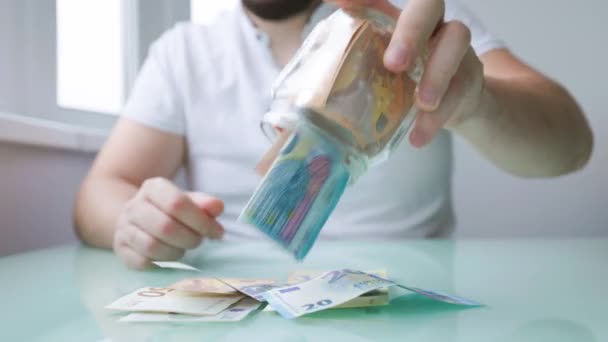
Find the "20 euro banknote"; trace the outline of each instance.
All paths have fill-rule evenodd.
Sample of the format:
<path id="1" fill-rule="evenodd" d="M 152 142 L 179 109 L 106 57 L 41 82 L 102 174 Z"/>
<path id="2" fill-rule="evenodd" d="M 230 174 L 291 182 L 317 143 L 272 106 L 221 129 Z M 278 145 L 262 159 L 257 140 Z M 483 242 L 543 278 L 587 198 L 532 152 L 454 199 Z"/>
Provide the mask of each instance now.
<path id="1" fill-rule="evenodd" d="M 330 308 L 341 304 L 370 291 L 380 288 L 395 286 L 411 291 L 431 299 L 452 304 L 470 306 L 480 306 L 481 304 L 475 301 L 461 297 L 440 292 L 405 286 L 369 273 L 347 269 L 342 269 L 328 272 L 320 276 L 299 284 L 271 290 L 262 294 L 269 304 L 284 317 L 289 319 Z"/>

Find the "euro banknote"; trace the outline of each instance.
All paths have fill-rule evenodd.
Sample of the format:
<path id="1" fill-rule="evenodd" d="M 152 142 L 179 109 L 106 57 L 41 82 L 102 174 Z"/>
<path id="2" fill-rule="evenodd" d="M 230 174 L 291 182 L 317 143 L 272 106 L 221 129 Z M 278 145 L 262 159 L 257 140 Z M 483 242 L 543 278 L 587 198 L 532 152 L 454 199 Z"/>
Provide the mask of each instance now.
<path id="1" fill-rule="evenodd" d="M 206 295 L 210 293 L 231 294 L 238 292 L 259 301 L 264 302 L 265 300 L 261 295 L 262 293 L 272 289 L 286 286 L 289 283 L 280 282 L 270 279 L 254 279 L 232 278 L 192 278 L 190 279 L 185 279 L 170 286 L 168 286 L 174 289 L 192 295 Z M 179 262 L 163 262 L 155 261 L 154 264 L 162 268 L 192 271 L 200 272 L 200 270 L 192 266 Z"/>
<path id="2" fill-rule="evenodd" d="M 204 316 L 177 314 L 171 313 L 132 313 L 123 317 L 118 321 L 125 322 L 135 323 L 138 322 L 182 322 L 186 323 L 207 322 L 231 322 L 240 321 L 259 308 L 263 303 L 248 297 L 242 299 L 237 303 L 215 315 L 208 315 Z"/>
<path id="3" fill-rule="evenodd" d="M 332 308 L 340 309 L 343 308 L 356 308 L 388 305 L 390 300 L 388 288 L 384 287 L 385 288 L 379 288 L 363 294 L 348 301 Z M 298 270 L 289 274 L 288 279 L 288 284 L 296 284 L 308 281 L 323 274 L 324 272 L 305 270 Z M 373 270 L 371 271 L 364 271 L 366 272 L 383 278 L 387 278 L 387 274 L 386 270 Z"/>
<path id="4" fill-rule="evenodd" d="M 431 299 L 452 304 L 471 306 L 481 306 L 478 302 L 461 297 L 439 292 L 401 285 L 387 279 L 371 274 L 360 271 L 344 269 L 329 272 L 305 282 L 271 290 L 262 294 L 270 306 L 280 313 L 284 317 L 290 319 L 311 313 L 335 307 L 363 294 L 381 288 L 395 286 L 411 291 Z"/>
<path id="5" fill-rule="evenodd" d="M 318 129 L 311 125 L 302 124 L 294 129 L 275 160 L 240 215 L 239 220 L 253 225 L 275 241 L 298 260 L 303 260 L 314 244 L 322 228 L 340 199 L 350 178 L 350 174 L 345 162 L 344 151 Z"/>
<path id="6" fill-rule="evenodd" d="M 388 279 L 384 270 L 364 272 L 350 269 L 340 269 L 320 274 L 319 272 L 302 270 L 290 273 L 287 282 L 281 282 L 270 279 L 212 278 L 194 278 L 182 280 L 170 286 L 174 290 L 190 296 L 225 296 L 239 294 L 247 296 L 261 302 L 266 301 L 270 304 L 267 310 L 278 311 L 283 317 L 294 318 L 306 314 L 332 308 L 347 308 L 386 305 L 390 302 L 388 287 L 397 287 L 437 301 L 458 305 L 469 306 L 481 306 L 478 302 L 451 294 L 399 284 Z M 197 270 L 189 265 L 174 262 L 172 263 L 157 263 L 161 267 L 184 270 Z"/>
<path id="7" fill-rule="evenodd" d="M 239 294 L 239 291 L 217 278 L 187 278 L 179 281 L 168 286 L 169 288 L 174 289 L 176 293 L 192 296 L 228 295 L 235 295 Z"/>
<path id="8" fill-rule="evenodd" d="M 195 315 L 215 315 L 229 307 L 244 297 L 242 295 L 206 296 L 184 296 L 174 293 L 175 289 L 165 288 L 145 287 L 135 291 L 120 298 L 106 307 L 108 309 L 113 310 L 135 312 L 156 312 L 169 313 L 167 312 Z"/>

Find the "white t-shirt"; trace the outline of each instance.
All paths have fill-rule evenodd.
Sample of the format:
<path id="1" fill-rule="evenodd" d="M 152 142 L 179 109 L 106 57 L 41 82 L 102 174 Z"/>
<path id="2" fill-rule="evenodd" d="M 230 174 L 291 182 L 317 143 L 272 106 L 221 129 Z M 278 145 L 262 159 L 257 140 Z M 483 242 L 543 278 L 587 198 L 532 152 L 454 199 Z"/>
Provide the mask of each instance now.
<path id="1" fill-rule="evenodd" d="M 256 228 L 237 222 L 237 217 L 261 179 L 254 171 L 254 167 L 270 144 L 260 130 L 260 120 L 269 107 L 271 86 L 280 69 L 273 60 L 267 36 L 256 29 L 244 12 L 240 2 L 235 0 L 232 7 L 219 13 L 213 21 L 204 25 L 189 23 L 178 24 L 154 43 L 135 84 L 123 115 L 142 124 L 186 137 L 188 148 L 186 168 L 191 189 L 211 194 L 225 201 L 225 212 L 219 220 L 226 229 L 225 239 L 246 238 L 257 238 L 262 235 Z M 427 148 L 416 150 L 404 141 L 388 161 L 371 169 L 346 191 L 321 233 L 320 238 L 380 238 L 425 237 L 444 235 L 451 231 L 453 224 L 450 187 L 452 160 L 451 138 L 447 132 L 442 132 Z M 490 35 L 470 12 L 454 1 L 447 0 L 446 20 L 457 19 L 467 24 L 472 30 L 472 45 L 480 55 L 503 44 Z M 315 11 L 304 33 L 307 34 L 317 22 L 336 9 L 324 3 Z"/>

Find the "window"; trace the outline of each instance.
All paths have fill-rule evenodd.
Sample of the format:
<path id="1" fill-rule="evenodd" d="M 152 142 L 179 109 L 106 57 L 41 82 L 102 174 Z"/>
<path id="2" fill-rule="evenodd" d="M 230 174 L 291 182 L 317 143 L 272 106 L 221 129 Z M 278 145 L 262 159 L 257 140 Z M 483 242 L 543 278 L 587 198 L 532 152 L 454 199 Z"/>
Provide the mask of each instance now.
<path id="1" fill-rule="evenodd" d="M 6 53 L 0 53 L 0 110 L 22 115 L 98 129 L 109 130 L 115 122 L 115 115 L 120 112 L 140 67 L 147 55 L 149 45 L 176 22 L 190 20 L 190 0 L 72 0 L 20 1 L 1 1 L 0 10 L 0 39 L 6 46 Z"/>
<path id="2" fill-rule="evenodd" d="M 124 22 L 124 8 L 122 0 L 56 0 L 57 46 L 57 102 L 60 107 L 97 112 L 118 114 L 123 104 L 125 96 L 125 75 Z"/>

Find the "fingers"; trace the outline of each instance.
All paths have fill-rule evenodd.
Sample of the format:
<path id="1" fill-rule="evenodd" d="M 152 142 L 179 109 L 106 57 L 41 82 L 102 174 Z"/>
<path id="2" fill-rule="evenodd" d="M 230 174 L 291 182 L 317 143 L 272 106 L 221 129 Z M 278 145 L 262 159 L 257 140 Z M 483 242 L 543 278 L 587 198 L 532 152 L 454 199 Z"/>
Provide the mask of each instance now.
<path id="1" fill-rule="evenodd" d="M 443 24 L 445 9 L 445 0 L 409 0 L 399 17 L 394 31 L 384 56 L 384 65 L 393 72 L 403 72 L 409 70 L 426 48 L 430 48 L 430 54 L 425 63 L 425 68 L 417 90 L 417 106 L 420 110 L 410 137 L 410 143 L 418 148 L 429 143 L 432 139 L 446 124 L 450 126 L 462 119 L 475 107 L 475 93 L 483 82 L 483 70 L 468 70 L 479 61 L 470 45 L 472 33 L 462 22 L 454 21 Z M 358 6 L 366 6 L 380 9 L 389 3 L 385 0 L 329 0 L 342 8 L 352 8 Z M 391 9 L 382 12 L 391 15 Z"/>
<path id="2" fill-rule="evenodd" d="M 204 237 L 219 238 L 223 233 L 223 229 L 214 217 L 222 214 L 224 205 L 222 201 L 214 197 L 198 193 L 187 193 L 183 192 L 169 181 L 161 178 L 149 179 L 144 183 L 135 197 L 131 199 L 123 209 L 117 221 L 114 237 L 114 251 L 132 268 L 141 269 L 150 266 L 150 260 L 176 260 L 182 257 L 187 249 L 195 248 L 201 243 Z"/>
<path id="3" fill-rule="evenodd" d="M 410 0 L 399 16 L 396 27 L 384 57 L 384 64 L 390 70 L 396 72 L 406 71 L 410 68 L 426 46 L 438 24 L 442 22 L 445 11 L 445 5 L 443 0 Z"/>
<path id="4" fill-rule="evenodd" d="M 182 257 L 185 251 L 167 244 L 136 226 L 131 225 L 123 232 L 127 235 L 126 240 L 129 246 L 136 252 L 150 260 L 176 260 Z"/>
<path id="5" fill-rule="evenodd" d="M 433 138 L 438 132 L 441 128 L 445 120 L 440 116 L 435 113 L 425 112 L 419 112 L 414 127 L 410 136 L 410 142 L 414 147 L 421 148 L 425 146 L 432 141 Z"/>
<path id="6" fill-rule="evenodd" d="M 209 215 L 206 211 L 199 209 L 187 194 L 182 191 L 166 179 L 159 178 L 155 178 L 146 181 L 142 186 L 142 193 L 145 198 L 162 211 L 183 224 L 206 237 L 217 239 L 223 234 L 223 229 L 216 220 Z"/>
<path id="7" fill-rule="evenodd" d="M 469 48 L 465 54 L 463 61 L 450 81 L 448 88 L 442 101 L 437 109 L 433 111 L 427 111 L 421 110 L 418 115 L 410 136 L 410 143 L 416 147 L 422 147 L 431 142 L 433 138 L 446 124 L 461 119 L 463 115 L 466 115 L 467 108 L 473 108 L 475 105 L 467 101 L 476 97 L 470 95 L 481 90 L 482 76 L 472 76 L 475 74 L 481 74 L 483 71 L 472 69 L 477 68 L 478 60 L 472 48 Z"/>
<path id="8" fill-rule="evenodd" d="M 457 21 L 451 21 L 442 26 L 434 40 L 434 47 L 427 62 L 425 70 L 419 86 L 417 104 L 420 109 L 424 111 L 433 111 L 437 109 L 450 83 L 452 78 L 457 72 L 466 53 L 469 48 L 471 39 L 471 32 L 465 24 Z"/>
<path id="9" fill-rule="evenodd" d="M 115 253 L 122 259 L 129 268 L 142 270 L 151 266 L 150 260 L 142 255 L 134 251 L 130 246 L 125 243 L 118 243 L 114 248 Z"/>
<path id="10" fill-rule="evenodd" d="M 282 129 L 278 132 L 278 136 L 270 148 L 266 152 L 258 163 L 255 168 L 256 172 L 261 176 L 264 176 L 272 165 L 280 153 L 281 150 L 291 135 L 291 130 L 286 130 Z"/>
<path id="11" fill-rule="evenodd" d="M 199 232 L 195 232 L 170 216 L 166 214 L 150 203 L 146 201 L 142 201 L 127 209 L 128 213 L 129 223 L 147 231 L 150 234 L 161 241 L 176 248 L 185 249 L 191 249 L 196 247 L 202 242 L 202 237 Z"/>
<path id="12" fill-rule="evenodd" d="M 195 192 L 188 192 L 187 194 L 194 203 L 199 209 L 204 211 L 213 218 L 220 216 L 224 210 L 224 203 L 217 198 L 206 194 Z"/>

